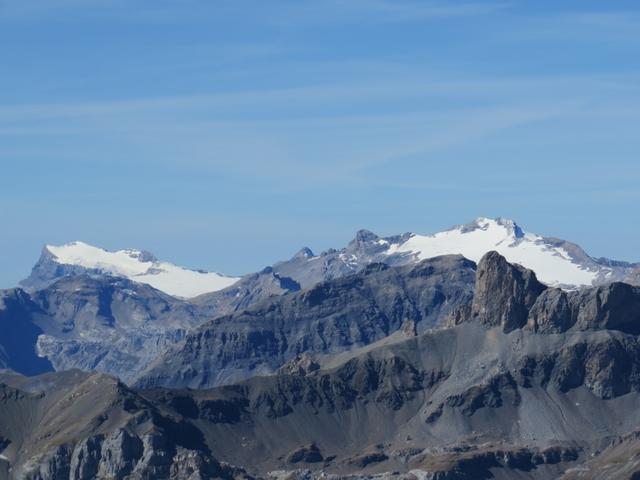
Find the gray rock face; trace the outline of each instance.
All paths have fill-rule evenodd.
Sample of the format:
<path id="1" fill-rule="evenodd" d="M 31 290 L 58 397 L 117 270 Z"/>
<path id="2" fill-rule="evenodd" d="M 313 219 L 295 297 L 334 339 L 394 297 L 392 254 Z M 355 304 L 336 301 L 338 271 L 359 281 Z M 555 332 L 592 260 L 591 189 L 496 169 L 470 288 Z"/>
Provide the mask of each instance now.
<path id="1" fill-rule="evenodd" d="M 640 334 L 640 288 L 618 282 L 599 287 L 571 295 L 576 327 L 582 329 L 597 329 L 601 328 L 621 331 L 633 334 Z"/>
<path id="2" fill-rule="evenodd" d="M 487 325 L 501 325 L 505 333 L 520 328 L 526 324 L 529 311 L 538 297 L 547 287 L 537 280 L 535 273 L 520 266 L 509 264 L 498 252 L 489 252 L 479 261 L 476 275 L 475 292 L 471 310 L 472 316 Z"/>
<path id="3" fill-rule="evenodd" d="M 546 289 L 538 298 L 528 313 L 527 328 L 536 332 L 543 333 L 561 333 L 566 331 L 573 325 L 572 314 L 572 309 L 568 299 L 567 292 L 557 289 Z"/>
<path id="4" fill-rule="evenodd" d="M 371 264 L 357 274 L 321 283 L 303 291 L 267 300 L 241 312 L 212 320 L 187 335 L 184 340 L 159 357 L 139 379 L 136 384 L 147 386 L 186 386 L 201 388 L 232 382 L 254 375 L 272 373 L 287 362 L 306 352 L 327 355 L 366 345 L 384 338 L 400 329 L 407 320 L 414 321 L 419 332 L 434 326 L 454 308 L 471 301 L 475 264 L 459 256 L 445 256 L 427 260 L 415 266 L 392 267 L 382 264 Z"/>
<path id="5" fill-rule="evenodd" d="M 137 463 L 141 459 L 144 451 L 144 445 L 141 439 L 123 428 L 119 428 L 113 432 L 98 445 L 100 455 L 96 462 L 90 462 L 91 470 L 105 477 L 121 478 L 132 473 Z"/>
<path id="6" fill-rule="evenodd" d="M 640 333 L 640 288 L 622 283 L 617 282 L 607 285 L 575 292 L 566 292 L 556 289 L 548 289 L 539 297 L 531 309 L 527 323 L 527 328 L 540 333 L 561 333 L 570 329 L 577 330 L 593 330 L 602 329 L 617 330 L 636 335 Z"/>

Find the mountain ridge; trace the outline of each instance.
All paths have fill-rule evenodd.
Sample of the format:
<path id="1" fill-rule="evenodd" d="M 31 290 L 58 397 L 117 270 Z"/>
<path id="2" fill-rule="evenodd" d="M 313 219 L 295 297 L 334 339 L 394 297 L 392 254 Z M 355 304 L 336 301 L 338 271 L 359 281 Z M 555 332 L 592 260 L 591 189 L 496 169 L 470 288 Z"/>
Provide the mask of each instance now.
<path id="1" fill-rule="evenodd" d="M 356 272 L 370 263 L 381 262 L 393 265 L 404 265 L 440 255 L 460 254 L 476 262 L 488 251 L 496 250 L 508 260 L 535 271 L 542 282 L 548 285 L 572 289 L 618 281 L 640 282 L 640 264 L 590 256 L 577 244 L 561 239 L 529 233 L 512 220 L 499 217 L 494 219 L 479 217 L 471 222 L 457 225 L 431 235 L 411 233 L 382 237 L 368 230 L 360 229 L 344 248 L 327 250 L 317 255 L 308 247 L 304 247 L 287 260 L 274 262 L 270 269 L 278 276 L 290 279 L 303 289 L 320 281 L 335 278 Z M 32 290 L 42 288 L 60 277 L 85 273 L 123 276 L 132 280 L 149 284 L 171 295 L 186 298 L 196 298 L 217 293 L 234 287 L 242 289 L 243 281 L 253 274 L 236 277 L 227 277 L 221 274 L 188 269 L 157 260 L 152 254 L 143 250 L 121 250 L 112 252 L 80 242 L 72 242 L 59 247 L 47 245 L 29 277 L 21 282 L 22 287 Z"/>

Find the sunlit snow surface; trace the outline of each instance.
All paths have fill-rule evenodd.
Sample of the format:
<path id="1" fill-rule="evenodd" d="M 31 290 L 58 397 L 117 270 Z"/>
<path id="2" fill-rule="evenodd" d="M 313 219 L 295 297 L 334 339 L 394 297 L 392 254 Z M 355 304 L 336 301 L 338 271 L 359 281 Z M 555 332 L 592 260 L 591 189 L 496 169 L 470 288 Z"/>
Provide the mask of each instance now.
<path id="1" fill-rule="evenodd" d="M 146 259 L 144 254 L 137 250 L 123 250 L 112 252 L 80 242 L 73 242 L 60 246 L 46 246 L 47 250 L 56 257 L 56 261 L 61 264 L 74 265 L 96 270 L 118 276 L 124 276 L 134 281 L 147 284 L 170 295 L 188 298 L 209 292 L 217 291 L 227 287 L 236 282 L 238 278 L 225 276 L 211 272 L 201 272 L 188 269 L 169 263 Z"/>
<path id="2" fill-rule="evenodd" d="M 460 254 L 476 262 L 488 251 L 495 250 L 505 257 L 509 262 L 518 264 L 535 271 L 539 280 L 549 285 L 568 286 L 578 286 L 591 285 L 597 276 L 597 272 L 586 269 L 574 262 L 569 254 L 565 249 L 548 245 L 541 236 L 521 231 L 511 220 L 478 218 L 472 226 L 461 226 L 429 236 L 413 235 L 403 243 L 391 244 L 387 254 L 410 253 L 416 255 L 419 260 L 447 254 Z"/>

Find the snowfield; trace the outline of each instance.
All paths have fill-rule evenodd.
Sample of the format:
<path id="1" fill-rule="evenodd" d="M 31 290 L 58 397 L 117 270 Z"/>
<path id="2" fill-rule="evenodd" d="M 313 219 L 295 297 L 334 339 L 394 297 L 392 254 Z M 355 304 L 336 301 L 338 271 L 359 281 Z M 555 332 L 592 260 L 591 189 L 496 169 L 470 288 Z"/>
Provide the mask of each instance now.
<path id="1" fill-rule="evenodd" d="M 598 275 L 598 271 L 591 270 L 573 261 L 572 257 L 565 249 L 547 244 L 542 236 L 522 231 L 512 220 L 480 218 L 471 224 L 457 227 L 428 236 L 413 234 L 405 243 L 391 244 L 387 252 L 389 255 L 397 253 L 406 253 L 414 255 L 420 260 L 446 254 L 460 254 L 477 263 L 483 255 L 489 251 L 494 250 L 504 256 L 509 262 L 519 264 L 534 271 L 541 282 L 554 286 L 584 286 L 591 285 Z"/>
<path id="2" fill-rule="evenodd" d="M 240 278 L 234 277 L 228 277 L 217 273 L 196 271 L 177 266 L 171 263 L 158 261 L 149 254 L 138 250 L 121 250 L 113 252 L 89 245 L 82 242 L 76 241 L 60 246 L 47 245 L 45 248 L 54 256 L 57 263 L 78 266 L 116 276 L 122 276 L 138 282 L 147 284 L 170 295 L 186 298 L 194 297 L 198 295 L 223 289 L 235 283 Z"/>

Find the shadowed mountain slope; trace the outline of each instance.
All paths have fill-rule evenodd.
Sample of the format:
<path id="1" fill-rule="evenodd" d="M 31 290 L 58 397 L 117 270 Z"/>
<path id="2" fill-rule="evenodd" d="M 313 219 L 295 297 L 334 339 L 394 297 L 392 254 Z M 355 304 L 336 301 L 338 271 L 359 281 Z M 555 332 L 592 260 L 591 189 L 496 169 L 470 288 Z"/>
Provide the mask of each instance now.
<path id="1" fill-rule="evenodd" d="M 45 315 L 32 300 L 27 293 L 20 289 L 0 290 L 0 368 L 8 368 L 26 375 L 33 375 L 53 370 L 53 367 L 48 359 L 38 356 L 36 349 L 37 338 L 44 332 L 37 324 L 38 319 Z"/>

